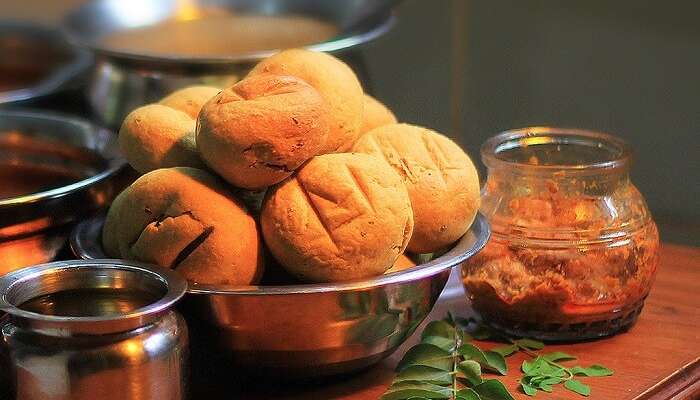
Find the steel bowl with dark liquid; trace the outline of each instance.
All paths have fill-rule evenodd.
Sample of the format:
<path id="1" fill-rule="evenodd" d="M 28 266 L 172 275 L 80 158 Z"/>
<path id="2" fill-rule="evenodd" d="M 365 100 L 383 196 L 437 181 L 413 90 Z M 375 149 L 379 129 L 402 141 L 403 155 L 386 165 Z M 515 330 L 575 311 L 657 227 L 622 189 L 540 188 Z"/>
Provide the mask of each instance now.
<path id="1" fill-rule="evenodd" d="M 379 361 L 390 354 L 407 339 L 430 312 L 446 284 L 452 268 L 459 265 L 479 251 L 489 239 L 490 230 L 484 216 L 478 215 L 469 231 L 442 255 L 422 255 L 417 266 L 400 271 L 362 280 L 335 283 L 229 287 L 214 285 L 190 284 L 182 303 L 178 307 L 187 321 L 190 332 L 195 392 L 216 388 L 216 392 L 225 393 L 227 386 L 243 384 L 240 377 L 247 374 L 273 376 L 277 379 L 294 380 L 333 375 L 359 370 Z M 78 224 L 71 236 L 71 247 L 78 258 L 89 259 L 105 258 L 100 236 L 104 218 L 95 218 Z"/>
<path id="2" fill-rule="evenodd" d="M 0 111 L 0 276 L 15 269 L 52 260 L 64 244 L 74 222 L 92 215 L 98 210 L 107 206 L 126 182 L 121 181 L 126 165 L 118 152 L 115 135 L 84 120 L 43 112 L 15 111 Z"/>
<path id="3" fill-rule="evenodd" d="M 92 64 L 92 57 L 88 51 L 70 45 L 63 34 L 59 30 L 31 23 L 6 20 L 0 20 L 0 56 L 0 104 L 6 104 L 22 102 L 26 103 L 67 89 L 77 82 Z"/>

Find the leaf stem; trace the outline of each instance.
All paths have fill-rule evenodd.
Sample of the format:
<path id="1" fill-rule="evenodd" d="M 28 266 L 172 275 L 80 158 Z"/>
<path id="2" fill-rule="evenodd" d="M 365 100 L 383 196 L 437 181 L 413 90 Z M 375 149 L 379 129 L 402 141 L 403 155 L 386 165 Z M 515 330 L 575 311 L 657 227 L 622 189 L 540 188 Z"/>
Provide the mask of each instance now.
<path id="1" fill-rule="evenodd" d="M 509 339 L 511 343 L 517 346 L 519 350 L 532 357 L 535 358 L 539 356 L 537 353 L 525 347 L 519 345 L 514 341 L 511 339 Z"/>
<path id="2" fill-rule="evenodd" d="M 568 369 L 570 368 L 565 367 L 558 363 L 545 359 L 545 361 L 551 365 L 555 366 L 562 369 L 563 370 L 569 375 L 565 380 L 569 380 L 573 378 L 574 376 L 574 374 Z"/>
<path id="3" fill-rule="evenodd" d="M 452 383 L 452 396 L 453 400 L 456 400 L 457 396 L 458 386 L 458 381 L 457 376 L 458 372 L 457 368 L 460 355 L 458 349 L 461 345 L 461 338 L 457 331 L 458 328 L 455 326 L 454 321 L 451 314 L 447 314 L 455 327 L 455 345 L 452 351 L 453 360 Z"/>

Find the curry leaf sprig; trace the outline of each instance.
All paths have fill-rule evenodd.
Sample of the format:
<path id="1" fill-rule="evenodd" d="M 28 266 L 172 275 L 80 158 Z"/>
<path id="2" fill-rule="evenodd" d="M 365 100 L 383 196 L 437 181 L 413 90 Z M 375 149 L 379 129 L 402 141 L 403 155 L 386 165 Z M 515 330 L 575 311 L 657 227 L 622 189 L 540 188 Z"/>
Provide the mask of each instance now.
<path id="1" fill-rule="evenodd" d="M 565 367 L 558 362 L 563 361 L 571 361 L 576 360 L 576 357 L 562 352 L 553 352 L 540 355 L 534 354 L 534 360 L 530 361 L 527 360 L 523 361 L 521 368 L 524 375 L 519 382 L 523 391 L 530 396 L 535 396 L 538 389 L 547 392 L 551 392 L 554 385 L 563 383 L 565 388 L 581 395 L 585 396 L 589 396 L 591 392 L 591 387 L 574 378 L 578 376 L 599 377 L 612 375 L 613 371 L 601 365 L 595 364 L 586 368 L 581 366 Z"/>
<path id="2" fill-rule="evenodd" d="M 562 352 L 555 352 L 539 354 L 535 351 L 544 349 L 544 343 L 527 338 L 515 340 L 506 338 L 511 344 L 491 349 L 505 357 L 512 355 L 516 352 L 521 351 L 535 359 L 531 361 L 525 360 L 522 364 L 521 369 L 524 374 L 519 382 L 523 392 L 530 396 L 535 396 L 538 390 L 552 393 L 552 386 L 563 383 L 565 388 L 584 396 L 589 396 L 591 391 L 590 387 L 574 378 L 578 376 L 598 377 L 612 375 L 613 371 L 599 364 L 594 364 L 587 368 L 579 366 L 569 367 L 562 366 L 559 362 L 574 361 L 578 357 Z"/>
<path id="3" fill-rule="evenodd" d="M 469 400 L 514 400 L 512 396 L 501 382 L 495 379 L 483 379 L 482 372 L 487 371 L 503 375 L 507 374 L 507 367 L 504 357 L 499 353 L 482 349 L 469 342 L 474 338 L 455 324 L 453 317 L 449 313 L 445 320 L 430 322 L 422 333 L 420 343 L 409 349 L 397 366 L 397 376 L 380 400 L 413 400 L 436 399 Z"/>
<path id="4" fill-rule="evenodd" d="M 538 390 L 552 392 L 553 385 L 562 384 L 567 389 L 584 396 L 590 395 L 591 388 L 574 377 L 579 376 L 595 377 L 612 375 L 612 370 L 596 364 L 586 368 L 580 366 L 566 367 L 559 362 L 573 361 L 577 358 L 564 352 L 537 353 L 545 348 L 542 342 L 526 338 L 513 339 L 494 334 L 483 327 L 474 325 L 465 319 L 457 321 L 449 314 L 444 320 L 430 322 L 422 333 L 420 343 L 409 350 L 397 366 L 397 375 L 381 400 L 413 400 L 436 399 L 465 400 L 513 400 L 512 396 L 501 382 L 496 379 L 484 379 L 483 373 L 507 375 L 507 367 L 505 358 L 521 351 L 533 359 L 523 361 L 521 368 L 523 375 L 519 381 L 523 393 L 534 397 Z M 505 340 L 508 344 L 484 351 L 470 341 L 487 339 L 495 336 Z M 462 329 L 460 325 L 473 327 L 468 331 Z"/>

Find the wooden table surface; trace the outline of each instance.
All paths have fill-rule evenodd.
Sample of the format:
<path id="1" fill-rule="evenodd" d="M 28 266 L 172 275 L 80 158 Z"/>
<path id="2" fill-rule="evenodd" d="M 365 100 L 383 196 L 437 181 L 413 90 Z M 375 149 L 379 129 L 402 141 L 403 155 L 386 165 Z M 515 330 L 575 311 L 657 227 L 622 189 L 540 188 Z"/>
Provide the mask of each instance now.
<path id="1" fill-rule="evenodd" d="M 615 374 L 609 377 L 579 379 L 593 388 L 589 399 L 612 400 L 643 399 L 700 399 L 700 249 L 673 245 L 663 245 L 657 278 L 638 322 L 629 331 L 610 338 L 574 344 L 546 346 L 548 351 L 562 350 L 577 356 L 582 365 L 600 363 L 614 370 Z M 394 377 L 393 368 L 408 348 L 417 341 L 415 333 L 396 353 L 373 368 L 353 376 L 338 378 L 334 381 L 298 387 L 277 387 L 272 376 L 267 389 L 257 389 L 241 393 L 231 393 L 227 398 L 261 399 L 329 399 L 362 400 L 378 399 Z M 457 279 L 451 279 L 428 320 L 443 318 L 448 310 L 457 315 L 469 314 L 461 286 Z M 520 376 L 519 367 L 525 356 L 515 355 L 508 358 L 509 375 L 499 378 L 518 399 L 532 399 L 520 392 L 516 383 Z M 556 386 L 553 394 L 538 392 L 536 399 L 583 399 L 583 397 Z M 497 344 L 481 341 L 480 347 L 488 348 Z"/>

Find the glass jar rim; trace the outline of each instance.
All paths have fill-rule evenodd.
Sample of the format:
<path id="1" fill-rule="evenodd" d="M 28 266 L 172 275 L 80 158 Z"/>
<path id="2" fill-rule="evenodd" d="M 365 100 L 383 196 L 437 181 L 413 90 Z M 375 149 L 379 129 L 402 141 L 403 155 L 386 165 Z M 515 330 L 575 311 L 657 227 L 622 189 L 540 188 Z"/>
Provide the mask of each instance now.
<path id="1" fill-rule="evenodd" d="M 591 130 L 542 126 L 536 126 L 503 131 L 487 140 L 481 147 L 481 157 L 483 162 L 488 168 L 505 167 L 515 167 L 527 171 L 537 171 L 552 172 L 565 170 L 573 172 L 578 171 L 584 171 L 619 170 L 628 167 L 632 156 L 631 150 L 627 142 L 620 138 L 610 134 Z M 575 145 L 607 149 L 609 156 L 603 159 L 589 162 L 573 163 L 536 164 L 499 157 L 502 152 L 519 148 L 526 148 L 532 145 L 543 145 L 541 144 Z"/>

